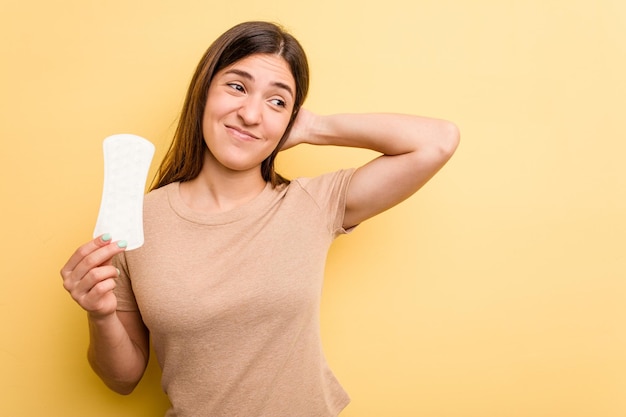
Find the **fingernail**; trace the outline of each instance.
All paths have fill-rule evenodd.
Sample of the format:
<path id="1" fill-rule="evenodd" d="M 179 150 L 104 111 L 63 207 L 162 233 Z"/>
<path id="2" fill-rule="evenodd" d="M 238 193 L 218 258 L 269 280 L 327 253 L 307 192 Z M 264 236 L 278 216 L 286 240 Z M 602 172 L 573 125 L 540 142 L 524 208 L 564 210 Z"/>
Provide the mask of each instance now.
<path id="1" fill-rule="evenodd" d="M 118 278 L 120 276 L 121 274 L 121 273 L 119 269 L 117 267 L 116 269 Z"/>
<path id="2" fill-rule="evenodd" d="M 102 241 L 106 242 L 110 241 L 112 237 L 109 233 L 106 233 L 101 237 Z"/>
<path id="3" fill-rule="evenodd" d="M 127 242 L 125 240 L 121 240 L 117 242 L 117 246 L 120 248 L 126 248 L 127 246 Z"/>

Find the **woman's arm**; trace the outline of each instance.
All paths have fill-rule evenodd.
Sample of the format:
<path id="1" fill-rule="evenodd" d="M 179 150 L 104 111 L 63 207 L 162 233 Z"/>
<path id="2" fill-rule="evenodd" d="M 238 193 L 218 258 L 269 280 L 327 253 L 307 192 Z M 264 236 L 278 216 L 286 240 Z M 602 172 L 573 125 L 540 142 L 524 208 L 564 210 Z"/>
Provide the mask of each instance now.
<path id="1" fill-rule="evenodd" d="M 111 262 L 112 257 L 124 250 L 124 246 L 111 243 L 110 239 L 99 237 L 78 248 L 61 270 L 64 286 L 81 308 L 87 312 L 89 325 L 90 339 L 88 358 L 91 366 L 108 387 L 121 394 L 130 394 L 141 378 L 147 365 L 149 352 L 149 336 L 139 312 L 117 312 L 117 298 L 113 292 L 118 272 Z"/>
<path id="2" fill-rule="evenodd" d="M 138 312 L 117 312 L 112 315 L 101 318 L 89 317 L 90 344 L 88 351 L 88 359 L 92 368 L 108 387 L 118 393 L 126 395 L 132 392 L 141 379 L 147 366 L 149 355 L 149 338 L 147 330 Z"/>
<path id="3" fill-rule="evenodd" d="M 454 152 L 459 142 L 459 131 L 453 123 L 443 120 L 399 114 L 344 114 L 320 116 L 301 109 L 284 149 L 300 143 L 307 143 L 317 145 L 331 145 L 364 148 L 379 152 L 383 154 L 360 168 L 354 174 L 348 189 L 344 227 L 348 228 L 356 225 L 369 218 L 390 208 L 404 200 L 421 188 L 447 162 Z"/>

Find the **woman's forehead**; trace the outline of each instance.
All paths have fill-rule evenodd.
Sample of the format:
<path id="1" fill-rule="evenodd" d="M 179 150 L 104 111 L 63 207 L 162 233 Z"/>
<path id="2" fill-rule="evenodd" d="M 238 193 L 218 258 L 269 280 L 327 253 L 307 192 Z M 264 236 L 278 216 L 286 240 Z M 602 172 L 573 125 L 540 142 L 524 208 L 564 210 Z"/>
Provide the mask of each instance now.
<path id="1" fill-rule="evenodd" d="M 289 85 L 294 91 L 296 85 L 294 77 L 289 64 L 284 58 L 279 55 L 273 54 L 252 54 L 233 63 L 219 71 L 223 74 L 231 72 L 244 72 L 255 81 L 259 81 L 263 80 L 273 82 L 279 82 Z"/>

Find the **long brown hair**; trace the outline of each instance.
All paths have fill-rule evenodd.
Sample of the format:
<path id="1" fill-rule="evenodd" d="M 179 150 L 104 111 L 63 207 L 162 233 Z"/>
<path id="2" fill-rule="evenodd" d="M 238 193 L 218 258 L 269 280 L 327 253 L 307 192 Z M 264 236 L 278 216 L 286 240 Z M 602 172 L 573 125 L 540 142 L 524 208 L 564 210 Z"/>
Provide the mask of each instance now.
<path id="1" fill-rule="evenodd" d="M 309 82 L 309 69 L 305 52 L 297 40 L 278 25 L 268 22 L 252 21 L 239 24 L 228 30 L 212 43 L 203 56 L 198 65 L 190 83 L 173 140 L 157 172 L 151 188 L 153 190 L 173 182 L 192 180 L 198 176 L 203 166 L 204 152 L 208 150 L 203 139 L 202 124 L 209 86 L 215 74 L 222 69 L 252 54 L 275 54 L 285 59 L 289 66 L 296 84 L 295 101 L 291 118 L 284 134 L 275 150 L 261 163 L 261 172 L 264 180 L 274 186 L 290 182 L 275 172 L 274 163 L 276 156 L 287 137 L 299 110 L 307 95 Z"/>

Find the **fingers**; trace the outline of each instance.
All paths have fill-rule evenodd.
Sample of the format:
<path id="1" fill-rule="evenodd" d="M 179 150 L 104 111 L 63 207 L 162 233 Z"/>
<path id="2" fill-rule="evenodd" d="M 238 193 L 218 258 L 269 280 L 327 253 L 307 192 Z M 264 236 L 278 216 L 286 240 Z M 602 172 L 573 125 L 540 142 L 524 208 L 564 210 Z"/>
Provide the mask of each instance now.
<path id="1" fill-rule="evenodd" d="M 110 235 L 106 234 L 94 239 L 78 248 L 61 270 L 64 288 L 69 292 L 74 300 L 84 309 L 90 312 L 104 310 L 108 313 L 113 312 L 116 306 L 116 301 L 112 291 L 115 287 L 115 279 L 119 276 L 119 272 L 111 263 L 112 258 L 125 250 L 126 245 L 125 241 L 113 242 Z"/>
<path id="2" fill-rule="evenodd" d="M 107 291 L 112 290 L 115 286 L 115 280 L 119 275 L 119 271 L 113 265 L 106 265 L 90 269 L 84 276 L 79 279 L 69 279 L 64 281 L 64 287 L 72 296 L 76 301 L 80 301 L 84 295 L 95 290 L 94 295 L 102 294 Z"/>
<path id="3" fill-rule="evenodd" d="M 126 246 L 126 241 L 120 241 L 113 243 L 110 235 L 105 234 L 88 242 L 77 249 L 65 265 L 61 270 L 61 274 L 65 279 L 69 274 L 83 276 L 89 270 L 97 266 L 103 265 L 111 260 L 115 255 L 124 251 Z"/>
<path id="4" fill-rule="evenodd" d="M 106 246 L 112 244 L 112 237 L 108 234 L 104 234 L 88 242 L 77 249 L 73 254 L 68 261 L 61 270 L 61 275 L 69 273 L 75 269 L 79 263 L 83 261 L 85 257 L 89 255 L 98 249 Z"/>
<path id="5" fill-rule="evenodd" d="M 70 293 L 72 297 L 82 308 L 90 313 L 94 316 L 104 316 L 113 313 L 117 308 L 117 300 L 113 292 L 116 285 L 116 279 L 119 275 L 119 271 L 114 267 L 109 265 L 100 267 L 94 268 L 77 283 Z"/>
<path id="6" fill-rule="evenodd" d="M 282 151 L 298 145 L 302 143 L 306 143 L 311 137 L 313 130 L 312 130 L 316 115 L 309 111 L 303 108 L 301 108 L 298 112 L 297 116 L 285 142 L 282 145 L 280 150 Z"/>

